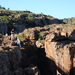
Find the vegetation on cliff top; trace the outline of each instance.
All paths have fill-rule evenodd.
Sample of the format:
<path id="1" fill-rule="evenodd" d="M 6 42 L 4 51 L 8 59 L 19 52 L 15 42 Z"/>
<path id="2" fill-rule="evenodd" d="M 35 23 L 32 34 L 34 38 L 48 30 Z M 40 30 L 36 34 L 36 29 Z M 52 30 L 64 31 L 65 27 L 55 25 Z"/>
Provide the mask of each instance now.
<path id="1" fill-rule="evenodd" d="M 25 11 L 18 11 L 8 10 L 11 8 L 6 9 L 5 7 L 1 7 L 0 5 L 0 22 L 5 23 L 7 23 L 7 25 L 13 25 L 17 24 L 18 26 L 18 24 L 22 25 L 22 24 L 26 26 L 27 27 L 33 27 L 37 26 L 34 21 L 37 20 L 37 21 L 40 20 L 40 22 L 41 20 L 40 25 L 41 23 L 45 25 L 45 21 L 48 23 L 46 24 L 50 24 L 50 20 L 51 20 L 55 19 L 56 20 L 55 18 L 49 15 L 46 15 L 42 13 L 38 14 L 33 13 L 27 10 Z M 61 23 L 63 22 L 65 24 L 75 25 L 75 18 L 66 18 L 68 19 L 65 18 L 61 20 L 58 19 L 58 22 Z M 39 25 L 38 24 L 38 26 L 39 26 Z"/>
<path id="2" fill-rule="evenodd" d="M 28 27 L 34 27 L 35 25 L 35 24 L 34 20 L 37 19 L 41 19 L 42 21 L 42 17 L 43 18 L 47 20 L 51 18 L 52 18 L 54 17 L 47 15 L 42 14 L 44 13 L 38 14 L 36 14 L 26 10 L 27 11 L 16 11 L 3 9 L 1 7 L 0 12 L 0 22 L 2 22 L 10 24 L 24 24 Z"/>

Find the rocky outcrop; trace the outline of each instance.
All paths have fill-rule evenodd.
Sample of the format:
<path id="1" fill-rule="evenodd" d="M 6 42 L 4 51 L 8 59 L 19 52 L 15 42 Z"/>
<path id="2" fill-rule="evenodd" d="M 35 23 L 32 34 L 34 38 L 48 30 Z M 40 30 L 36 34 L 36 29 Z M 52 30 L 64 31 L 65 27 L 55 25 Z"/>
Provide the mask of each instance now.
<path id="1" fill-rule="evenodd" d="M 34 65 L 35 62 L 36 64 L 36 60 L 37 60 L 35 55 L 35 51 L 32 52 L 32 54 L 30 50 L 24 50 L 20 51 L 22 50 L 18 47 L 16 46 L 9 46 L 11 47 L 7 46 L 0 46 L 0 75 L 41 75 L 39 70 L 37 66 Z"/>
<path id="2" fill-rule="evenodd" d="M 41 20 L 39 19 L 34 19 L 35 24 L 38 26 L 38 24 L 39 24 Z"/>
<path id="3" fill-rule="evenodd" d="M 26 30 L 26 26 L 24 25 L 14 25 L 15 29 L 15 33 L 18 34 L 16 33 L 20 33 L 24 31 L 25 28 Z"/>
<path id="4" fill-rule="evenodd" d="M 22 57 L 20 49 L 17 47 L 1 47 L 0 50 L 0 75 L 14 75 L 14 71 L 20 66 L 18 66 L 20 62 Z"/>
<path id="5" fill-rule="evenodd" d="M 63 28 L 63 26 L 53 24 L 55 25 L 51 26 L 46 26 L 39 28 L 41 27 L 29 28 L 24 30 L 23 34 L 25 34 L 25 36 L 22 40 L 22 48 L 17 47 L 16 42 L 16 36 L 13 42 L 11 42 L 10 37 L 11 36 L 4 36 L 0 35 L 0 64 L 1 64 L 0 67 L 0 74 L 3 75 L 54 75 L 58 74 L 65 75 L 69 75 L 70 72 L 70 75 L 75 75 L 74 70 L 75 72 L 74 66 L 75 68 L 75 33 L 74 29 L 71 29 L 71 27 L 67 27 Z M 38 39 L 37 36 L 38 36 L 38 32 L 42 37 Z M 45 41 L 45 45 L 44 44 Z M 55 28 L 52 28 L 53 27 Z M 2 45 L 3 44 L 5 45 Z M 44 48 L 45 47 L 45 50 Z"/>
<path id="6" fill-rule="evenodd" d="M 64 22 L 68 24 L 75 24 L 75 18 L 74 17 L 72 18 L 66 18 L 62 19 L 63 21 Z"/>
<path id="7" fill-rule="evenodd" d="M 15 30 L 15 32 L 14 30 L 15 34 L 21 33 L 25 30 L 23 29 L 26 29 L 26 26 L 23 24 L 15 24 L 13 25 L 8 25 L 8 34 L 10 34 L 10 32 L 12 29 L 13 27 Z"/>
<path id="8" fill-rule="evenodd" d="M 44 48 L 44 41 L 36 41 L 36 46 L 39 48 Z"/>
<path id="9" fill-rule="evenodd" d="M 60 24 L 59 20 L 57 19 L 51 19 L 50 22 L 50 24 Z"/>
<path id="10" fill-rule="evenodd" d="M 26 38 L 31 39 L 32 39 L 36 40 L 38 36 L 38 31 L 36 29 L 32 28 L 28 29 L 25 29 L 23 33 L 24 33 Z"/>
<path id="11" fill-rule="evenodd" d="M 74 67 L 75 67 L 74 63 L 75 64 L 74 60 L 75 58 L 75 42 L 73 41 L 73 37 L 72 39 L 68 34 L 68 38 L 66 35 L 62 35 L 61 32 L 58 36 L 58 33 L 51 33 L 46 36 L 45 44 L 45 48 L 46 56 L 51 60 L 56 63 L 52 64 L 54 63 L 51 64 L 50 62 L 50 67 L 52 72 L 56 72 L 52 75 L 56 75 L 55 74 L 57 75 L 59 74 L 64 75 L 69 75 L 70 72 L 70 70 Z M 73 73 L 71 74 L 70 75 L 75 75 Z M 56 65 L 56 67 L 53 66 Z M 55 71 L 54 70 L 55 68 Z"/>
<path id="12" fill-rule="evenodd" d="M 53 18 L 49 19 L 43 18 L 41 19 L 34 19 L 34 21 L 37 27 L 38 26 L 44 26 L 50 24 L 64 24 L 66 22 L 62 22 L 64 21 L 56 18 Z"/>

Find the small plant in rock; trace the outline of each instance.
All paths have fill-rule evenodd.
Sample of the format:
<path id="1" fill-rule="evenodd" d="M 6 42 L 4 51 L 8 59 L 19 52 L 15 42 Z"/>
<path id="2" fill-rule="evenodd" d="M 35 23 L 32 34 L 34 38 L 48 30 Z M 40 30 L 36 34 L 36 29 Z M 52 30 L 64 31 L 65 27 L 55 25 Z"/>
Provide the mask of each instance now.
<path id="1" fill-rule="evenodd" d="M 43 32 L 39 32 L 38 35 L 38 40 L 43 40 Z"/>
<path id="2" fill-rule="evenodd" d="M 0 16 L 0 22 L 8 23 L 9 21 L 8 16 Z"/>
<path id="3" fill-rule="evenodd" d="M 21 39 L 26 37 L 24 33 L 21 33 L 18 37 Z"/>

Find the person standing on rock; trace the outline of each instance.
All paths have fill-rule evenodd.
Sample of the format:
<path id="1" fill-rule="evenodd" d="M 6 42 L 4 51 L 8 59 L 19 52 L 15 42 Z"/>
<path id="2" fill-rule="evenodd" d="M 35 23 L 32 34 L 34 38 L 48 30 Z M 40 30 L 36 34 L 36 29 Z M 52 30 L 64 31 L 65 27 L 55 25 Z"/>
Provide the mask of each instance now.
<path id="1" fill-rule="evenodd" d="M 13 42 L 14 38 L 14 29 L 12 29 L 10 33 L 11 33 L 11 39 Z"/>
<path id="2" fill-rule="evenodd" d="M 20 48 L 21 46 L 21 42 L 20 38 L 17 37 L 17 46 L 18 44 Z"/>

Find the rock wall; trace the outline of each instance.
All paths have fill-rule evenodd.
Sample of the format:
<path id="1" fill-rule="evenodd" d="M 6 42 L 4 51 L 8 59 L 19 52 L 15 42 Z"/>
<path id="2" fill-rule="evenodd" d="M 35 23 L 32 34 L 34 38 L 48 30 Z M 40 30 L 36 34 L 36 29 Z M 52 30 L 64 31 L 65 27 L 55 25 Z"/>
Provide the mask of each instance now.
<path id="1" fill-rule="evenodd" d="M 7 48 L 1 47 L 0 50 L 0 75 L 14 75 L 14 72 L 13 71 L 17 69 L 22 57 L 21 54 L 21 52 L 19 48 L 17 47 L 12 47 L 14 48 L 10 47 L 12 48 L 6 47 Z"/>
<path id="2" fill-rule="evenodd" d="M 20 33 L 24 31 L 24 29 L 26 29 L 25 25 L 14 25 L 15 29 L 15 33 Z"/>
<path id="3" fill-rule="evenodd" d="M 0 33 L 4 35 L 8 32 L 7 31 L 8 28 L 6 23 L 0 23 Z"/>
<path id="4" fill-rule="evenodd" d="M 3 47 L 5 46 L 0 46 L 0 75 L 40 75 L 40 72 L 37 66 L 34 65 L 33 62 L 34 57 L 30 57 L 33 56 L 31 53 L 27 53 L 29 52 L 31 51 L 24 51 L 26 52 L 20 51 L 22 50 L 18 47 L 16 46 L 12 46 L 8 47 L 10 46 L 6 47 L 7 46 Z M 35 54 L 34 52 L 33 54 Z M 26 55 L 23 55 L 24 54 Z"/>
<path id="5" fill-rule="evenodd" d="M 73 75 L 75 74 L 75 73 L 70 74 L 71 69 L 75 67 L 75 43 L 73 39 L 70 38 L 72 37 L 67 37 L 66 35 L 62 36 L 62 33 L 60 37 L 57 33 L 51 33 L 46 36 L 45 44 L 45 48 L 46 56 L 55 63 L 53 64 L 54 63 L 51 64 L 50 62 L 50 65 L 51 71 L 56 73 L 56 75 L 59 75 L 57 74 L 62 75 L 70 75 L 68 74 Z M 56 65 L 56 67 L 53 66 Z M 55 68 L 55 72 L 54 70 Z M 55 75 L 54 73 L 53 75 Z"/>

